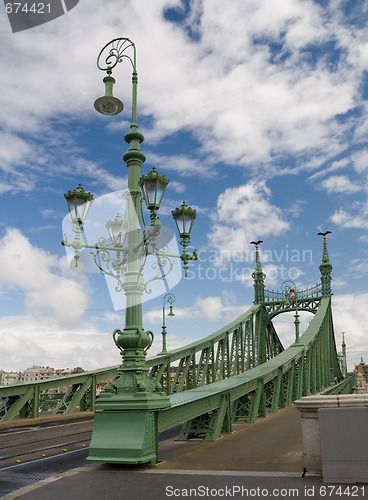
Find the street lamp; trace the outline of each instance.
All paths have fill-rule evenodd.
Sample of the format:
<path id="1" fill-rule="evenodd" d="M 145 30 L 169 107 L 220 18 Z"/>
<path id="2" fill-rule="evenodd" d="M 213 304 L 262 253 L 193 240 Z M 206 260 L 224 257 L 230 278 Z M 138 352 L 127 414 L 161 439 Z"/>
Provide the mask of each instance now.
<path id="1" fill-rule="evenodd" d="M 125 241 L 127 234 L 128 229 L 127 220 L 121 218 L 119 211 L 115 218 L 106 222 L 106 227 L 109 233 L 111 241 L 116 245 L 124 246 Z"/>
<path id="2" fill-rule="evenodd" d="M 75 236 L 73 244 L 75 262 L 75 266 L 78 267 L 78 261 L 80 257 L 80 251 L 83 246 L 81 239 L 81 233 L 83 230 L 83 225 L 87 216 L 90 207 L 93 202 L 93 194 L 84 190 L 81 183 L 73 191 L 69 190 L 64 196 L 67 202 L 70 215 L 73 223 Z M 61 243 L 65 246 L 69 246 L 65 236 Z"/>
<path id="3" fill-rule="evenodd" d="M 294 344 L 299 344 L 300 330 L 299 328 L 300 324 L 298 308 L 298 300 L 295 283 L 292 281 L 286 281 L 281 285 L 281 289 L 285 292 L 285 304 L 289 306 L 290 305 L 295 307 L 294 326 L 295 324 L 295 340 Z"/>
<path id="4" fill-rule="evenodd" d="M 197 254 L 195 250 L 191 256 L 187 251 L 190 243 L 190 236 L 191 232 L 196 216 L 196 210 L 192 209 L 193 208 L 187 206 L 184 200 L 180 208 L 177 207 L 172 213 L 174 219 L 179 233 L 181 238 L 181 243 L 183 247 L 183 252 L 181 255 L 181 259 L 183 260 L 185 275 L 187 277 L 188 264 L 190 260 L 197 260 Z"/>
<path id="5" fill-rule="evenodd" d="M 158 248 L 156 241 L 162 225 L 157 215 L 169 180 L 153 167 L 149 174 L 140 176 L 141 167 L 146 158 L 139 148 L 145 137 L 138 131 L 137 114 L 137 92 L 138 80 L 135 44 L 128 38 L 116 38 L 104 45 L 97 58 L 97 67 L 108 74 L 104 77 L 105 95 L 97 99 L 94 104 L 95 110 L 104 115 L 116 115 L 124 109 L 123 103 L 113 95 L 114 80 L 112 73 L 117 64 L 127 60 L 132 65 L 132 111 L 130 129 L 124 138 L 129 147 L 123 158 L 128 168 L 128 191 L 125 195 L 127 202 L 124 218 L 119 213 L 105 224 L 110 238 L 101 237 L 96 244 L 82 243 L 80 235 L 93 199 L 92 193 L 86 192 L 81 185 L 65 195 L 74 228 L 75 238 L 70 243 L 65 235 L 62 241 L 63 246 L 73 247 L 76 267 L 82 248 L 90 248 L 96 264 L 102 272 L 115 278 L 119 282 L 115 290 L 123 290 L 126 298 L 125 325 L 124 330 L 116 329 L 113 333 L 113 339 L 121 354 L 122 360 L 117 379 L 107 386 L 96 402 L 94 425 L 88 460 L 111 463 L 156 463 L 158 437 L 156 411 L 170 406 L 170 401 L 160 385 L 155 383 L 149 376 L 145 360 L 147 353 L 153 342 L 153 333 L 143 329 L 142 312 L 142 296 L 146 288 L 143 278 L 143 269 L 148 255 L 156 256 L 161 272 L 152 279 L 163 279 L 172 268 L 171 258 L 181 258 L 186 276 L 189 261 L 198 259 L 196 252 L 188 253 L 189 240 L 196 212 L 184 203 L 172 213 L 179 231 L 183 252 L 179 255 L 168 254 L 167 248 Z M 151 223 L 150 227 L 141 226 L 143 198 L 149 211 Z M 166 338 L 163 344 L 163 355 L 166 351 Z M 166 294 L 164 299 L 169 300 L 173 294 Z M 167 328 L 163 317 L 163 333 Z M 169 316 L 173 315 L 171 301 Z M 163 268 L 169 262 L 168 271 Z"/>
<path id="6" fill-rule="evenodd" d="M 93 259 L 102 272 L 116 278 L 118 282 L 117 290 L 123 290 L 126 298 L 125 326 L 123 330 L 117 329 L 113 331 L 113 339 L 122 356 L 122 364 L 118 371 L 118 378 L 108 385 L 97 401 L 93 431 L 88 460 L 112 463 L 144 463 L 157 461 L 157 421 L 154 411 L 171 405 L 169 399 L 160 386 L 149 377 L 149 370 L 145 362 L 146 355 L 153 342 L 153 332 L 144 330 L 142 319 L 142 296 L 146 288 L 143 278 L 144 264 L 148 255 L 155 255 L 161 268 L 174 257 L 181 258 L 186 276 L 189 261 L 198 259 L 196 252 L 188 253 L 189 237 L 197 212 L 183 203 L 182 207 L 172 212 L 179 230 L 183 252 L 179 255 L 169 255 L 166 249 L 157 248 L 156 240 L 162 226 L 157 216 L 169 179 L 159 174 L 155 168 L 147 175 L 140 176 L 141 165 L 146 158 L 139 148 L 145 137 L 138 131 L 137 114 L 137 89 L 138 81 L 135 44 L 128 38 L 116 38 L 106 44 L 98 54 L 97 67 L 108 74 L 103 79 L 106 94 L 95 101 L 94 108 L 104 115 L 116 115 L 124 109 L 123 103 L 113 95 L 114 78 L 111 73 L 118 63 L 128 60 L 132 67 L 132 111 L 130 129 L 124 138 L 129 147 L 123 158 L 128 168 L 128 187 L 126 216 L 122 218 L 119 214 L 106 224 L 110 239 L 100 238 L 98 244 L 90 245 L 81 242 L 78 227 L 82 226 L 88 209 L 93 200 L 93 195 L 84 191 L 81 186 L 65 195 L 75 229 L 76 238 L 70 243 L 65 236 L 61 244 L 74 249 L 77 264 L 81 248 L 94 249 Z M 142 196 L 150 212 L 151 226 L 141 228 L 141 202 Z M 161 274 L 152 279 L 164 279 L 165 271 L 161 269 Z M 99 252 L 103 254 L 101 260 L 107 266 L 103 268 L 98 259 Z"/>
<path id="7" fill-rule="evenodd" d="M 173 304 L 175 301 L 175 297 L 172 293 L 168 293 L 164 296 L 163 300 L 162 315 L 163 319 L 162 324 L 162 351 L 158 354 L 160 355 L 164 355 L 168 353 L 167 348 L 166 341 L 167 329 L 166 331 L 165 310 L 165 305 L 169 303 L 169 311 L 168 316 L 171 317 L 175 316 L 174 312 L 173 311 Z"/>
<path id="8" fill-rule="evenodd" d="M 150 173 L 146 175 L 141 176 L 139 183 L 142 192 L 142 196 L 146 204 L 147 208 L 150 212 L 151 221 L 154 221 L 156 218 L 156 211 L 160 208 L 161 204 L 166 188 L 170 181 L 165 176 L 161 176 L 157 171 L 155 167 L 153 167 Z"/>
<path id="9" fill-rule="evenodd" d="M 86 192 L 80 183 L 77 188 L 72 191 L 70 189 L 64 196 L 67 201 L 68 206 L 72 221 L 75 224 L 82 226 L 85 220 L 90 207 L 93 201 L 93 196 L 91 192 Z"/>

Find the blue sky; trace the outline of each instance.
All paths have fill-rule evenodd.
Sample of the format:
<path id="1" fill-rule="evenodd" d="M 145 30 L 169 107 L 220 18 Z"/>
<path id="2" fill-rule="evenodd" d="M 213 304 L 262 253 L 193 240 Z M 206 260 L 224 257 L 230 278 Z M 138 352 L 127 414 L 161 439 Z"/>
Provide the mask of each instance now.
<path id="1" fill-rule="evenodd" d="M 341 344 L 341 331 L 345 331 L 350 369 L 362 356 L 368 359 L 368 323 L 367 246 L 368 211 L 367 192 L 368 6 L 364 1 L 232 0 L 154 0 L 117 1 L 83 0 L 67 14 L 39 27 L 13 34 L 4 11 L 0 15 L 1 52 L 0 57 L 1 104 L 0 123 L 0 370 L 22 370 L 33 364 L 92 369 L 121 361 L 111 337 L 113 329 L 124 327 L 124 312 L 112 298 L 103 276 L 95 272 L 74 271 L 61 244 L 67 209 L 63 194 L 80 183 L 97 197 L 89 213 L 87 233 L 100 225 L 110 202 L 112 219 L 118 206 L 112 194 L 127 188 L 127 169 L 121 158 L 127 148 L 123 138 L 130 121 L 131 68 L 125 63 L 115 68 L 115 94 L 125 102 L 125 112 L 115 117 L 99 116 L 92 107 L 95 99 L 103 94 L 102 73 L 96 68 L 96 56 L 109 39 L 128 36 L 136 43 L 139 80 L 138 105 L 139 128 L 146 138 L 142 146 L 146 159 L 141 173 L 148 173 L 153 165 L 170 179 L 160 216 L 165 227 L 174 230 L 170 212 L 184 200 L 198 211 L 191 242 L 200 254 L 200 261 L 192 265 L 186 281 L 175 267 L 178 284 L 174 287 L 176 316 L 168 319 L 168 349 L 177 347 L 216 331 L 252 305 L 253 239 L 262 239 L 262 258 L 267 288 L 280 290 L 284 280 L 293 279 L 298 288 L 318 284 L 322 245 L 318 231 L 331 230 L 328 242 L 333 271 L 333 308 L 337 344 Z M 144 325 L 156 334 L 151 354 L 159 352 L 163 294 L 144 302 Z M 278 317 L 276 326 L 286 346 L 293 338 L 292 316 Z"/>

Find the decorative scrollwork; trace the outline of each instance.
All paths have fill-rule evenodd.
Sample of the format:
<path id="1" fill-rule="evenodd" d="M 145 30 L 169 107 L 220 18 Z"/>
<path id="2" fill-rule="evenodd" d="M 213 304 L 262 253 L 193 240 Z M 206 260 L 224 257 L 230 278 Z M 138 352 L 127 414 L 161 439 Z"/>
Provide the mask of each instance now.
<path id="1" fill-rule="evenodd" d="M 145 283 L 145 292 L 148 294 L 152 293 L 152 289 L 148 287 L 148 284 L 156 280 L 164 279 L 171 271 L 174 265 L 173 260 L 169 256 L 165 255 L 165 253 L 162 249 L 160 252 L 156 249 L 153 255 L 155 255 L 157 259 L 157 262 L 153 262 L 151 266 L 152 269 L 157 271 L 154 277 L 153 277 Z"/>
<path id="2" fill-rule="evenodd" d="M 122 348 L 119 344 L 117 337 L 118 336 L 122 335 L 123 332 L 119 329 L 115 329 L 113 332 L 113 339 L 116 346 L 120 351 L 122 353 L 123 353 L 123 349 Z"/>
<path id="3" fill-rule="evenodd" d="M 133 42 L 128 38 L 118 38 L 112 40 L 105 45 L 100 52 L 97 59 L 97 65 L 100 70 L 105 71 L 111 73 L 112 69 L 126 57 L 132 65 L 134 71 L 136 67 L 135 58 L 135 46 Z M 133 47 L 134 53 L 133 59 L 127 54 L 124 52 L 131 47 Z"/>
<path id="4" fill-rule="evenodd" d="M 103 247 L 107 245 L 107 239 L 104 237 L 100 237 L 98 240 L 98 244 L 99 246 L 103 246 Z"/>
<path id="5" fill-rule="evenodd" d="M 284 293 L 290 293 L 290 292 L 293 288 L 295 291 L 295 286 L 296 286 L 294 282 L 290 280 L 289 280 L 282 283 L 281 288 Z"/>
<path id="6" fill-rule="evenodd" d="M 117 258 L 111 258 L 110 253 L 107 249 L 100 249 L 96 252 L 91 252 L 96 266 L 100 269 L 103 274 L 110 276 L 117 280 L 117 284 L 115 288 L 116 291 L 119 292 L 123 290 L 123 282 L 125 263 L 125 256 L 121 257 L 120 252 L 117 252 Z M 99 260 L 106 264 L 105 268 L 100 264 Z"/>
<path id="7" fill-rule="evenodd" d="M 147 329 L 146 333 L 150 340 L 148 345 L 145 347 L 144 352 L 147 352 L 150 347 L 152 346 L 154 339 L 154 335 L 152 331 L 148 330 Z"/>

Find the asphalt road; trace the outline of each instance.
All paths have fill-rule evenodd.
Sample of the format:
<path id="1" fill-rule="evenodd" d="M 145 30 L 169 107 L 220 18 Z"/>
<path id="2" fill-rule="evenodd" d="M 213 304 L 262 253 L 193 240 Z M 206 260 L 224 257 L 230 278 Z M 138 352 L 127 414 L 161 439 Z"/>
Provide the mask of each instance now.
<path id="1" fill-rule="evenodd" d="M 33 485 L 65 472 L 85 465 L 93 424 L 93 418 L 72 420 L 33 425 L 26 427 L 4 429 L 0 431 L 0 498 L 10 493 L 26 486 Z M 177 436 L 180 430 L 179 428 L 174 428 L 160 435 L 161 442 Z"/>
<path id="2" fill-rule="evenodd" d="M 88 453 L 88 448 L 85 448 L 62 453 L 62 455 L 56 455 L 49 457 L 44 457 L 25 463 L 19 463 L 5 467 L 0 469 L 0 498 L 7 494 L 30 485 L 34 485 L 39 482 L 62 473 L 71 469 L 83 466 Z"/>
<path id="3" fill-rule="evenodd" d="M 51 422 L 24 427 L 4 429 L 0 430 L 0 496 L 27 485 L 35 483 L 49 477 L 83 465 L 86 458 L 93 425 L 93 418 L 59 422 Z"/>
<path id="4" fill-rule="evenodd" d="M 323 499 L 368 498 L 368 484 L 350 485 L 324 484 L 321 477 L 303 477 L 301 458 L 302 447 L 299 414 L 295 408 L 287 408 L 258 421 L 253 424 L 240 423 L 234 426 L 234 432 L 213 441 L 178 441 L 168 434 L 162 435 L 159 447 L 160 462 L 156 465 L 130 466 L 85 464 L 87 449 L 79 450 L 21 465 L 14 465 L 0 471 L 0 479 L 6 480 L 0 490 L 4 500 L 88 500 L 141 500 L 147 498 L 151 500 L 164 500 L 170 498 L 304 498 Z M 9 475 L 17 476 L 15 481 Z"/>
<path id="5" fill-rule="evenodd" d="M 87 447 L 90 441 L 93 424 L 93 418 L 81 418 L 62 422 L 58 422 L 40 423 L 26 427 L 3 429 L 0 432 L 0 469 L 12 465 L 27 462 L 41 458 L 59 454 L 78 449 Z"/>

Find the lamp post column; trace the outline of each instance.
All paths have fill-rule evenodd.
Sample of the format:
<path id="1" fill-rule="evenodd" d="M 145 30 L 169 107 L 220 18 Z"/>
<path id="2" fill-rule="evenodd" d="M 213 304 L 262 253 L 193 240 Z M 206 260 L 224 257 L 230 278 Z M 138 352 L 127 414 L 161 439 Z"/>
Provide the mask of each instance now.
<path id="1" fill-rule="evenodd" d="M 145 366 L 146 351 L 151 346 L 153 337 L 151 332 L 146 332 L 143 327 L 142 314 L 142 297 L 144 286 L 141 269 L 140 248 L 142 237 L 140 222 L 141 214 L 141 197 L 139 183 L 142 163 L 146 160 L 140 148 L 140 144 L 144 141 L 144 136 L 138 131 L 137 114 L 137 94 L 138 78 L 136 66 L 136 51 L 133 42 L 133 57 L 131 61 L 133 69 L 132 76 L 132 110 L 130 130 L 124 138 L 129 145 L 128 151 L 124 154 L 123 159 L 128 169 L 128 186 L 129 194 L 127 211 L 128 221 L 127 248 L 125 270 L 125 277 L 123 288 L 126 297 L 125 326 L 123 330 L 118 329 L 114 331 L 114 340 L 122 355 L 123 363 L 119 371 L 120 378 L 112 385 L 117 393 L 122 392 L 125 398 L 130 394 L 154 391 L 151 381 L 148 377 L 148 371 Z"/>
<path id="2" fill-rule="evenodd" d="M 146 354 L 152 343 L 153 337 L 152 331 L 144 331 L 142 317 L 142 295 L 145 287 L 143 281 L 141 259 L 142 255 L 141 198 L 139 182 L 141 166 L 146 158 L 139 148 L 145 137 L 138 131 L 137 116 L 137 91 L 138 79 L 136 67 L 136 51 L 134 43 L 127 38 L 113 39 L 101 51 L 98 58 L 98 68 L 106 71 L 110 77 L 113 67 L 125 58 L 131 62 L 133 70 L 132 75 L 132 116 L 130 130 L 123 139 L 130 145 L 123 157 L 128 169 L 128 184 L 129 194 L 127 211 L 128 217 L 127 247 L 125 257 L 124 282 L 123 287 L 126 298 L 125 325 L 124 330 L 116 329 L 113 334 L 114 341 L 122 356 L 122 364 L 118 371 L 119 377 L 107 386 L 96 402 L 93 433 L 89 449 L 88 461 L 128 464 L 156 463 L 158 459 L 158 447 L 157 410 L 170 407 L 169 397 L 163 392 L 162 387 L 149 377 L 149 370 L 145 361 Z M 111 78 L 105 96 L 95 101 L 95 108 L 104 114 L 116 114 L 124 108 L 122 102 L 112 95 L 112 86 L 115 81 Z M 112 45 L 105 60 L 106 67 L 102 68 L 99 63 L 102 52 Z M 126 54 L 126 50 L 133 48 L 133 58 Z"/>
<path id="3" fill-rule="evenodd" d="M 300 332 L 299 325 L 300 327 L 299 313 L 297 308 L 297 304 L 296 302 L 295 318 L 294 322 L 295 326 L 295 344 L 299 344 L 300 342 Z"/>
<path id="4" fill-rule="evenodd" d="M 168 293 L 164 296 L 163 300 L 162 315 L 162 349 L 159 355 L 164 355 L 168 354 L 167 347 L 166 339 L 167 333 L 166 325 L 165 312 L 165 306 L 167 303 L 170 304 L 170 307 L 168 316 L 176 316 L 173 312 L 173 304 L 175 301 L 175 297 L 172 293 Z"/>

